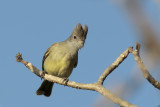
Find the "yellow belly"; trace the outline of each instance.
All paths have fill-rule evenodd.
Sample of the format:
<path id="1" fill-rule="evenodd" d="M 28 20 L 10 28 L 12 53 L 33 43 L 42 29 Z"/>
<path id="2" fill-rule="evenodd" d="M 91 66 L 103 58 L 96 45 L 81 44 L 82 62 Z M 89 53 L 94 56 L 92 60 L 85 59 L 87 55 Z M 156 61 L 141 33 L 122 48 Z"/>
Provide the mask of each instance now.
<path id="1" fill-rule="evenodd" d="M 72 69 L 73 71 L 75 61 L 73 59 L 71 60 L 68 59 L 66 54 L 66 56 L 56 55 L 54 55 L 54 57 L 51 55 L 49 55 L 44 62 L 44 69 L 48 74 L 60 77 L 67 77 L 65 78 L 69 77 L 72 72 Z"/>

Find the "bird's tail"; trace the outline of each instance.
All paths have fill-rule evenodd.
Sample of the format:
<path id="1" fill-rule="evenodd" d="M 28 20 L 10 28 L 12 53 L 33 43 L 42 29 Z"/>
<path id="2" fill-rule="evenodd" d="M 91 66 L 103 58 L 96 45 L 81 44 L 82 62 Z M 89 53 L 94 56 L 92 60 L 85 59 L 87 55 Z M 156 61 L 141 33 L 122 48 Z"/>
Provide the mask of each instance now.
<path id="1" fill-rule="evenodd" d="M 49 97 L 51 95 L 52 89 L 54 83 L 52 82 L 50 82 L 46 80 L 45 79 L 39 88 L 36 92 L 37 95 L 43 95 L 47 97 Z"/>

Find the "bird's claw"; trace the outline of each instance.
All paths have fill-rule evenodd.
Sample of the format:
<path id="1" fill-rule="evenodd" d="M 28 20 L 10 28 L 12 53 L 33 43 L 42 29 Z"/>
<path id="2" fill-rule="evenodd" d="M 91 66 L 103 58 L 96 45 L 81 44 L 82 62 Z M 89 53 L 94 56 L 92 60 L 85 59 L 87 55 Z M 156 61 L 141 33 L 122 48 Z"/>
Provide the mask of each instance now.
<path id="1" fill-rule="evenodd" d="M 62 78 L 64 79 L 63 82 L 65 82 L 64 86 L 67 86 L 67 84 L 69 80 L 68 78 Z"/>

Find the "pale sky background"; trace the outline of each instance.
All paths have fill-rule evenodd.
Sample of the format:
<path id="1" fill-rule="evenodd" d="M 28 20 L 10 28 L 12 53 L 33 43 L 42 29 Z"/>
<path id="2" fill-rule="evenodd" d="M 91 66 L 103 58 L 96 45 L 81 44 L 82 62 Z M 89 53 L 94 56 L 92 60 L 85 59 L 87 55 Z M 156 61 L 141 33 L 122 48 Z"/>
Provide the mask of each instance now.
<path id="1" fill-rule="evenodd" d="M 59 42 L 64 40 L 69 37 L 75 25 L 80 22 L 82 25 L 87 24 L 89 28 L 86 42 L 84 48 L 79 51 L 79 60 L 77 68 L 73 72 L 69 79 L 72 81 L 83 83 L 92 83 L 96 81 L 104 70 L 127 48 L 134 45 L 138 41 L 138 33 L 128 18 L 123 9 L 110 0 L 44 0 L 0 0 L 0 51 L 1 49 L 0 58 L 1 73 L 0 76 L 0 107 L 92 107 L 101 96 L 99 93 L 91 91 L 79 90 L 55 84 L 52 93 L 51 97 L 47 98 L 43 96 L 37 96 L 35 92 L 39 87 L 42 81 L 41 79 L 34 74 L 22 64 L 17 62 L 16 61 L 15 57 L 18 52 L 22 53 L 23 59 L 30 62 L 38 68 L 41 69 L 42 58 L 47 48 L 55 42 Z M 143 86 L 136 92 L 134 96 L 126 100 L 132 103 L 142 107 L 157 107 L 160 103 L 159 90 L 156 89 L 145 80 Z M 132 55 L 129 55 L 127 59 L 106 79 L 105 84 L 106 88 L 113 92 L 111 86 L 122 83 L 130 78 L 133 73 L 133 68 L 137 66 Z M 150 12 L 151 18 L 157 19 L 160 15 L 157 10 L 157 5 L 149 0 L 145 0 L 144 3 L 144 9 Z"/>

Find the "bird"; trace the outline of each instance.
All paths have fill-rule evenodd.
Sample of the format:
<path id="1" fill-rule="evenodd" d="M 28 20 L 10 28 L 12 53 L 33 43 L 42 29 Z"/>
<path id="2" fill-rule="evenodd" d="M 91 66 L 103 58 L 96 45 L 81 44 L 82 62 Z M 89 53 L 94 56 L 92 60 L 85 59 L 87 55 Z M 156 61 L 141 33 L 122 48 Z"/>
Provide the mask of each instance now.
<path id="1" fill-rule="evenodd" d="M 78 62 L 78 52 L 82 47 L 83 49 L 84 45 L 88 31 L 88 26 L 86 25 L 82 26 L 79 22 L 74 28 L 71 35 L 65 40 L 61 42 L 58 42 L 54 43 L 48 48 L 43 57 L 42 64 L 42 71 L 47 74 L 59 77 L 68 79 L 72 72 L 75 67 L 76 69 Z M 41 85 L 36 92 L 37 95 L 43 95 L 47 97 L 49 97 L 50 96 L 52 92 L 52 88 L 54 84 L 55 83 L 45 80 L 44 79 Z"/>

